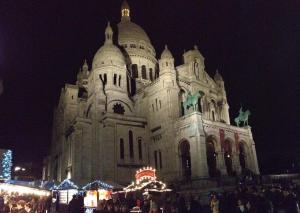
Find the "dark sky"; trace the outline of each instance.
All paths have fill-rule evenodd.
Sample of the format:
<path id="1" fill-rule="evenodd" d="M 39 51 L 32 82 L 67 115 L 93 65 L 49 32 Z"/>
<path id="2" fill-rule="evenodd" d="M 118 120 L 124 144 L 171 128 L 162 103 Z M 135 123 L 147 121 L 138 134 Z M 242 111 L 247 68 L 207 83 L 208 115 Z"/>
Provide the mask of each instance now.
<path id="1" fill-rule="evenodd" d="M 289 1 L 274 1 L 256 0 L 246 1 L 236 0 L 230 1 L 218 0 L 214 1 L 208 0 L 167 1 L 157 0 L 129 0 L 133 21 L 143 27 L 148 34 L 159 56 L 166 42 L 175 57 L 177 65 L 182 63 L 182 53 L 197 44 L 205 59 L 206 70 L 212 77 L 216 69 L 220 71 L 224 79 L 230 106 L 231 119 L 235 117 L 241 104 L 252 111 L 250 122 L 252 127 L 261 169 L 265 172 L 272 172 L 279 169 L 281 163 L 297 158 L 300 150 L 299 115 L 300 82 L 299 78 L 300 66 L 300 4 L 299 0 Z M 58 100 L 60 89 L 65 83 L 74 83 L 77 72 L 85 57 L 91 63 L 94 54 L 103 43 L 104 37 L 103 32 L 109 19 L 114 29 L 119 21 L 121 0 L 86 0 L 82 1 L 54 0 L 0 0 L 0 75 L 4 80 L 4 92 L 0 99 L 0 148 L 13 148 L 15 162 L 30 161 L 41 162 L 42 157 L 48 152 L 51 138 L 52 119 L 53 109 Z"/>

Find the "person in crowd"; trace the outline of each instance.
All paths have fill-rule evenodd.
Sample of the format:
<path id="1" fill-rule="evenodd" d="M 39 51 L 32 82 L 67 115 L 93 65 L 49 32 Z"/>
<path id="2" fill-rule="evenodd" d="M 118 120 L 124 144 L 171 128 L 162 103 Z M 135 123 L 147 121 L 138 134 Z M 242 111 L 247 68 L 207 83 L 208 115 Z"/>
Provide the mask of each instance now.
<path id="1" fill-rule="evenodd" d="M 158 213 L 159 209 L 157 203 L 153 198 L 154 197 L 150 197 L 150 206 L 149 213 Z"/>
<path id="2" fill-rule="evenodd" d="M 219 213 L 219 201 L 215 193 L 214 195 L 213 193 L 212 198 L 210 203 L 211 211 L 213 213 Z"/>
<path id="3" fill-rule="evenodd" d="M 27 213 L 25 209 L 25 204 L 27 203 L 23 200 L 19 200 L 17 203 L 17 213 Z"/>
<path id="4" fill-rule="evenodd" d="M 187 209 L 185 199 L 183 196 L 179 196 L 178 205 L 178 209 L 179 213 L 187 213 Z"/>
<path id="5" fill-rule="evenodd" d="M 192 196 L 191 198 L 190 205 L 190 209 L 189 213 L 201 213 L 202 210 L 201 205 L 198 201 L 198 199 L 196 197 Z"/>
<path id="6" fill-rule="evenodd" d="M 25 205 L 25 209 L 27 213 L 35 213 L 33 209 L 33 207 L 31 203 L 26 203 Z"/>
<path id="7" fill-rule="evenodd" d="M 141 208 L 142 213 L 149 213 L 150 205 L 149 200 L 147 199 L 145 199 Z"/>
<path id="8" fill-rule="evenodd" d="M 236 213 L 242 213 L 246 212 L 247 209 L 246 208 L 244 204 L 241 199 L 238 199 L 237 204 L 237 206 Z"/>

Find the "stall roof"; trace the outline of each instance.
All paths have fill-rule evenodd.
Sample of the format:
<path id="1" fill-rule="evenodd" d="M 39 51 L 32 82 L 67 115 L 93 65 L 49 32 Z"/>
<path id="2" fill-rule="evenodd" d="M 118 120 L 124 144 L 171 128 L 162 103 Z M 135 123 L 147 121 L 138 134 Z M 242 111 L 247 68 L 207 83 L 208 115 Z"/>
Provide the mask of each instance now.
<path id="1" fill-rule="evenodd" d="M 82 188 L 85 190 L 93 190 L 102 189 L 106 189 L 106 190 L 115 188 L 116 187 L 112 184 L 107 183 L 100 180 L 96 180 L 94 181 L 90 183 L 89 183 Z"/>
<path id="2" fill-rule="evenodd" d="M 58 190 L 65 190 L 74 189 L 78 189 L 78 186 L 73 183 L 70 179 L 66 179 L 58 185 L 55 189 Z"/>

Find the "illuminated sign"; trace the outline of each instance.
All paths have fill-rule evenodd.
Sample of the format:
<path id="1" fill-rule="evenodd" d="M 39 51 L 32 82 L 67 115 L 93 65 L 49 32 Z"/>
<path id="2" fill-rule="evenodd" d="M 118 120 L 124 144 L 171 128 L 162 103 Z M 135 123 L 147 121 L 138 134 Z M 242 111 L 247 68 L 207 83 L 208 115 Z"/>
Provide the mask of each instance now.
<path id="1" fill-rule="evenodd" d="M 137 171 L 136 170 L 136 174 L 135 177 L 137 182 L 139 182 L 146 179 L 149 180 L 149 179 L 151 180 L 155 180 L 156 178 L 156 173 L 155 175 L 156 170 L 151 168 L 152 167 L 145 167 L 141 169 Z"/>

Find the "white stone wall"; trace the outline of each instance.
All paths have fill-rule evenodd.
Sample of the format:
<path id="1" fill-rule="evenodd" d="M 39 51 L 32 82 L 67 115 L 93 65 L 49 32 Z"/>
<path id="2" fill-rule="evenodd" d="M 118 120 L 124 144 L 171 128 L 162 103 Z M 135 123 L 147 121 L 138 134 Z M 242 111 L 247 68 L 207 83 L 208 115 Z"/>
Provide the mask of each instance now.
<path id="1" fill-rule="evenodd" d="M 67 84 L 62 90 L 59 102 L 54 114 L 54 123 L 49 168 L 49 179 L 55 178 L 59 181 L 66 179 L 68 172 L 77 183 L 82 184 L 98 179 L 125 184 L 131 182 L 136 170 L 142 166 L 151 165 L 155 167 L 155 160 L 154 153 L 161 153 L 157 157 L 157 173 L 160 178 L 167 181 L 183 179 L 180 145 L 183 141 L 187 141 L 190 147 L 191 167 L 191 178 L 196 179 L 210 176 L 208 172 L 206 142 L 209 137 L 213 138 L 213 142 L 215 147 L 217 167 L 221 175 L 228 176 L 224 158 L 224 148 L 221 141 L 220 131 L 224 131 L 224 140 L 229 140 L 231 147 L 232 169 L 239 174 L 241 169 L 238 144 L 242 143 L 245 147 L 246 159 L 246 167 L 254 172 L 259 173 L 254 141 L 250 127 L 239 128 L 230 125 L 229 106 L 227 100 L 224 82 L 220 76 L 212 78 L 205 72 L 204 59 L 197 47 L 184 53 L 182 65 L 175 67 L 173 58 L 169 50 L 165 49 L 164 58 L 156 59 L 153 47 L 145 38 L 138 41 L 123 38 L 118 42 L 128 53 L 123 57 L 117 47 L 113 45 L 111 40 L 100 49 L 95 57 L 92 70 L 88 72 L 88 65 L 84 65 L 84 73 L 78 73 L 77 85 Z M 202 112 L 190 109 L 182 113 L 182 102 L 186 99 L 188 92 L 194 93 L 203 91 L 204 95 L 200 100 Z M 138 69 L 137 88 L 136 94 L 132 97 L 128 94 L 128 90 L 132 85 L 127 86 L 132 64 L 136 64 Z M 130 157 L 129 149 L 129 131 L 133 132 L 133 145 L 134 157 Z M 124 114 L 115 114 L 113 108 L 115 104 L 121 104 L 124 108 Z M 120 156 L 120 141 L 122 137 L 124 144 L 124 160 Z M 78 97 L 78 94 L 83 85 L 87 92 L 86 96 Z M 138 140 L 142 140 L 142 160 L 139 156 Z M 146 66 L 146 79 L 142 79 L 142 66 Z M 160 76 L 155 79 L 155 70 L 159 67 Z M 150 80 L 150 67 L 154 79 Z M 106 84 L 102 83 L 105 74 Z M 131 25 L 135 29 L 140 29 L 135 25 Z M 135 44 L 135 49 L 129 46 Z"/>

